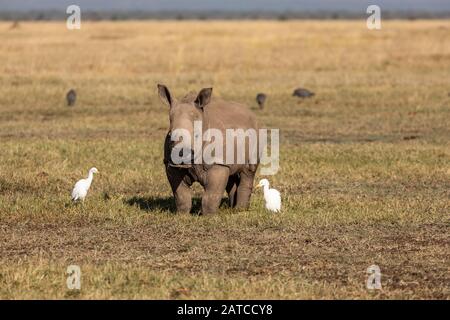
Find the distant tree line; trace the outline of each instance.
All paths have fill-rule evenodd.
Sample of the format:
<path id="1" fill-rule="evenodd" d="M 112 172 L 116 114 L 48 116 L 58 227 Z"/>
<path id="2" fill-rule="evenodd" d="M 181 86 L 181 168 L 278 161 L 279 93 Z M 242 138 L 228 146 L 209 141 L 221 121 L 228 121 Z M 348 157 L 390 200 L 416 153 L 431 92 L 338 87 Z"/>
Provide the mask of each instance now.
<path id="1" fill-rule="evenodd" d="M 367 17 L 366 12 L 341 11 L 281 12 L 267 12 L 269 11 L 253 12 L 199 11 L 163 11 L 159 12 L 143 11 L 82 11 L 82 18 L 95 21 L 106 20 L 164 20 L 168 19 L 179 20 L 198 20 L 217 19 L 234 20 L 243 19 L 256 20 L 261 19 L 280 20 L 307 19 L 363 19 Z M 16 21 L 63 20 L 67 18 L 66 12 L 52 10 L 51 11 L 5 12 L 0 12 L 0 20 Z M 450 12 L 400 11 L 382 11 L 382 19 L 445 19 L 450 18 Z"/>

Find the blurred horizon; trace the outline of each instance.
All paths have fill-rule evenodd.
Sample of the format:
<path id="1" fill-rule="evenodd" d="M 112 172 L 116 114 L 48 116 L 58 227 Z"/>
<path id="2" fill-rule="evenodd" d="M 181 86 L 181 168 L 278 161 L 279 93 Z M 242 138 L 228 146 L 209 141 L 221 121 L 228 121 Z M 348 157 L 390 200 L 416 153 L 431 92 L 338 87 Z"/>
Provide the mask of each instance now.
<path id="1" fill-rule="evenodd" d="M 63 10 L 69 5 L 74 4 L 79 5 L 83 10 L 92 11 L 130 11 L 141 10 L 149 12 L 166 11 L 221 11 L 244 12 L 261 12 L 268 11 L 272 12 L 295 11 L 342 11 L 357 12 L 364 11 L 369 5 L 374 4 L 378 5 L 382 10 L 407 12 L 416 11 L 435 12 L 450 11 L 450 1 L 446 0 L 380 0 L 376 1 L 356 0 L 315 0 L 229 0 L 225 1 L 213 0 L 96 0 L 42 0 L 38 1 L 32 0 L 0 0 L 0 12 L 13 11 L 27 12 L 28 11 L 40 11 Z"/>
<path id="2" fill-rule="evenodd" d="M 279 20 L 300 19 L 359 19 L 368 17 L 366 11 L 368 6 L 374 4 L 380 6 L 383 18 L 388 19 L 450 19 L 450 1 L 446 0 L 380 0 L 376 2 L 364 0 L 254 0 L 229 0 L 225 1 L 213 0 L 84 0 L 71 0 L 0 0 L 0 20 L 29 20 L 62 20 L 67 18 L 66 10 L 69 5 L 75 4 L 80 6 L 84 19 L 93 20 L 137 20 L 154 19 L 158 20 L 173 19 L 181 20 L 186 19 L 201 19 L 275 19 Z"/>

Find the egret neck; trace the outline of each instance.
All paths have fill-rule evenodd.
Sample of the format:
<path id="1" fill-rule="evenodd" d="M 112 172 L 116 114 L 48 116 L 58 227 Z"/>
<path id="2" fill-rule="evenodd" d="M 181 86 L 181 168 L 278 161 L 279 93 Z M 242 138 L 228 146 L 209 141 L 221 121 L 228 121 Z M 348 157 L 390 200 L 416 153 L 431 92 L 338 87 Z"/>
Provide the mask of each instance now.
<path id="1" fill-rule="evenodd" d="M 87 177 L 88 186 L 89 188 L 91 184 L 93 179 L 93 172 L 91 171 L 89 171 L 88 178 Z"/>
<path id="2" fill-rule="evenodd" d="M 264 197 L 265 195 L 266 197 L 269 190 L 269 185 L 266 184 L 264 185 L 263 186 Z"/>

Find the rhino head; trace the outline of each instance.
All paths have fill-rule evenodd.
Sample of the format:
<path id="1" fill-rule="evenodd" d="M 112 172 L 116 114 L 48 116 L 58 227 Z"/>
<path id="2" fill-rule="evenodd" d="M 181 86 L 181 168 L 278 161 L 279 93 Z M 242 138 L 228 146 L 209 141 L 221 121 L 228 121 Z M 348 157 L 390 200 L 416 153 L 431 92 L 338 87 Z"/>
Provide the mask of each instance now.
<path id="1" fill-rule="evenodd" d="M 169 161 L 169 165 L 177 167 L 190 167 L 194 159 L 194 139 L 198 139 L 198 132 L 194 130 L 194 121 L 202 121 L 203 117 L 204 107 L 210 102 L 212 93 L 212 88 L 204 88 L 196 95 L 195 99 L 184 99 L 180 101 L 175 100 L 166 85 L 158 84 L 158 90 L 159 96 L 162 102 L 169 107 L 169 115 L 170 125 L 168 135 L 170 139 L 169 145 L 171 156 Z M 177 155 L 175 162 L 173 155 Z"/>

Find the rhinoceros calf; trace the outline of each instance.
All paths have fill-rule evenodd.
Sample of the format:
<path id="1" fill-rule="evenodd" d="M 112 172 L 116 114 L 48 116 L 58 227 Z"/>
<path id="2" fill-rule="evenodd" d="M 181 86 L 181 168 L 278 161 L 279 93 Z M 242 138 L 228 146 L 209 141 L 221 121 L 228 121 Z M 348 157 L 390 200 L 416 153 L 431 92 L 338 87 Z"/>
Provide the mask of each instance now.
<path id="1" fill-rule="evenodd" d="M 214 214 L 218 209 L 225 191 L 228 193 L 230 207 L 248 209 L 255 175 L 260 159 L 258 151 L 256 157 L 256 161 L 250 159 L 250 138 L 244 144 L 244 150 L 238 150 L 237 143 L 233 148 L 237 155 L 230 161 L 220 161 L 214 162 L 198 161 L 198 153 L 194 153 L 194 139 L 191 140 L 189 145 L 183 146 L 190 160 L 178 163 L 172 160 L 174 147 L 178 147 L 187 141 L 174 139 L 173 135 L 178 129 L 182 129 L 193 137 L 195 133 L 194 122 L 202 121 L 202 138 L 204 132 L 209 129 L 217 129 L 225 138 L 227 129 L 242 129 L 247 132 L 248 128 L 258 132 L 258 128 L 255 116 L 248 108 L 240 104 L 212 98 L 212 88 L 202 89 L 197 95 L 191 94 L 178 101 L 171 95 L 167 87 L 163 85 L 158 85 L 158 93 L 163 103 L 169 106 L 170 127 L 164 143 L 164 161 L 167 177 L 173 192 L 178 212 L 190 213 L 192 204 L 191 185 L 195 182 L 199 182 L 204 188 L 204 193 L 202 197 L 202 203 L 201 214 Z M 202 151 L 200 156 L 203 157 L 203 151 L 208 145 L 208 141 L 202 141 L 200 146 Z M 226 149 L 225 144 L 231 142 L 227 140 L 224 144 L 223 154 L 225 159 Z M 236 161 L 239 151 L 244 160 Z"/>

